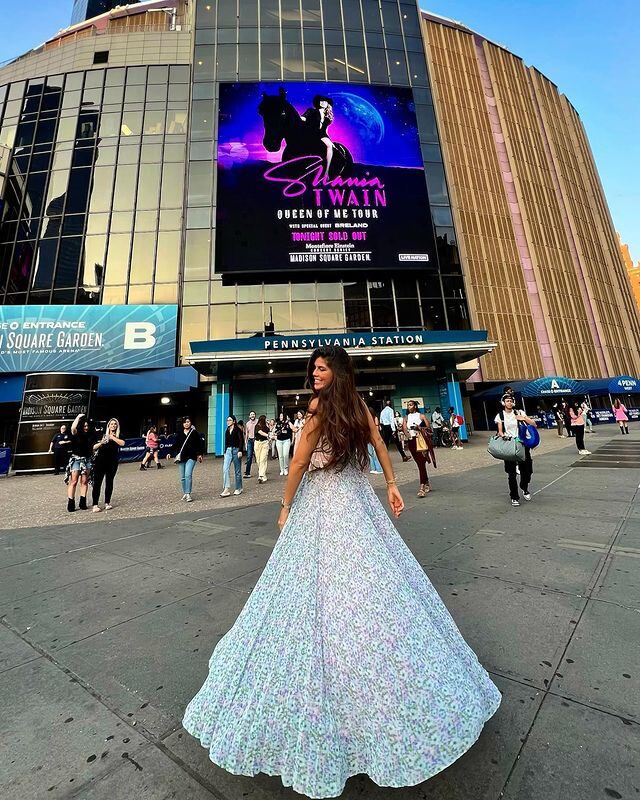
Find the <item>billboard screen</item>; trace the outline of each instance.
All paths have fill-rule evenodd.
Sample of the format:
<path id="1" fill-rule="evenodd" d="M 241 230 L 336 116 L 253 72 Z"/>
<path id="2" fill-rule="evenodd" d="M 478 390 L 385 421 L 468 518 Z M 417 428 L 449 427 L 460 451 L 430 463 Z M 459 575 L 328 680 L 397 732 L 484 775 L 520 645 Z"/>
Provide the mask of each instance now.
<path id="1" fill-rule="evenodd" d="M 343 272 L 353 270 L 422 269 L 435 262 L 433 234 L 412 91 L 405 88 L 334 83 L 255 82 L 220 84 L 219 113 L 216 241 L 216 271 L 232 279 L 242 273 L 272 272 L 279 282 L 283 271 Z"/>
<path id="2" fill-rule="evenodd" d="M 0 306 L 0 372 L 44 372 L 55 371 L 74 372 L 93 370 L 158 368 L 175 366 L 177 331 L 177 305 L 115 305 L 111 306 L 47 305 L 27 305 L 23 306 Z"/>

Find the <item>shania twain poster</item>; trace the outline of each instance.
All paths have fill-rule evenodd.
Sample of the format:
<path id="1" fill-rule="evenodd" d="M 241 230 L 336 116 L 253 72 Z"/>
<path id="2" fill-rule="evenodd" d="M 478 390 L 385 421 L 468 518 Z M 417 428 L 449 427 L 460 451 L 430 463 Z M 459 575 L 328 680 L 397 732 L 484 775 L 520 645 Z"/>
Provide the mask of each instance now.
<path id="1" fill-rule="evenodd" d="M 435 268 L 434 243 L 412 91 L 398 87 L 327 83 L 221 83 L 219 100 L 218 163 L 216 237 L 216 270 L 229 280 L 240 278 L 241 274 L 303 272 L 344 274 L 359 271 Z"/>

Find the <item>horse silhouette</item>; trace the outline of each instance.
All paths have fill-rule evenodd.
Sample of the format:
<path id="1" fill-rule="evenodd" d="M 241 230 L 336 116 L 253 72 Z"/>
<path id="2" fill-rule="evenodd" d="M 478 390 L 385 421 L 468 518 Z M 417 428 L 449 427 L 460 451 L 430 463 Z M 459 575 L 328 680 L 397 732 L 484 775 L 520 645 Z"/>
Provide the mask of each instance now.
<path id="1" fill-rule="evenodd" d="M 286 90 L 281 87 L 277 96 L 264 93 L 257 112 L 262 116 L 265 130 L 263 144 L 268 152 L 279 152 L 284 139 L 283 162 L 303 156 L 318 155 L 326 164 L 326 148 L 317 134 L 306 125 L 297 110 L 286 98 Z M 333 142 L 333 154 L 328 175 L 329 179 L 350 174 L 353 166 L 353 158 L 348 148 L 338 142 Z"/>

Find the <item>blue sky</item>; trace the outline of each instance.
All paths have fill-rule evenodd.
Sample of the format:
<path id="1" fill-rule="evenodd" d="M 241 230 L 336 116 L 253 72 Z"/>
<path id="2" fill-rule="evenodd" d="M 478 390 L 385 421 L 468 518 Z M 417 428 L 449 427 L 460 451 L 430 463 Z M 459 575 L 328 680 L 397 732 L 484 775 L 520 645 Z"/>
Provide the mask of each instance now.
<path id="1" fill-rule="evenodd" d="M 640 110 L 640 3 L 636 0 L 617 0 L 612 5 L 599 0 L 492 0 L 432 0 L 428 4 L 420 0 L 420 5 L 433 12 L 462 22 L 487 37 L 505 46 L 553 80 L 572 102 L 585 124 L 616 227 L 630 247 L 633 260 L 640 260 Z M 23 0 L 3 3 L 3 23 L 0 38 L 0 63 L 35 46 L 69 23 L 72 0 Z"/>

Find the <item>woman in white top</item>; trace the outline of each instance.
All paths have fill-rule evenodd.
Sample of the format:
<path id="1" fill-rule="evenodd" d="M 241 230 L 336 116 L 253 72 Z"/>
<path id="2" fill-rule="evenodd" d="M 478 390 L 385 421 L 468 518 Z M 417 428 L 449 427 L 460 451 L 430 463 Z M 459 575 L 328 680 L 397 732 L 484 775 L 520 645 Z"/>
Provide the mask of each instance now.
<path id="1" fill-rule="evenodd" d="M 505 472 L 507 473 L 511 500 L 511 506 L 520 506 L 520 497 L 517 478 L 517 470 L 519 465 L 520 475 L 520 487 L 525 501 L 530 501 L 532 497 L 529 491 L 529 486 L 533 472 L 533 465 L 530 448 L 525 447 L 525 462 L 504 461 Z M 498 435 L 505 438 L 509 437 L 514 438 L 518 436 L 519 431 L 518 427 L 520 422 L 535 426 L 535 422 L 526 415 L 524 411 L 515 409 L 515 397 L 509 393 L 500 398 L 504 409 L 496 415 L 495 419 L 498 429 Z"/>
<path id="2" fill-rule="evenodd" d="M 412 400 L 407 403 L 407 414 L 403 421 L 403 431 L 406 438 L 406 445 L 418 467 L 420 480 L 420 486 L 417 497 L 425 497 L 431 490 L 426 464 L 427 459 L 425 450 L 418 450 L 417 445 L 417 437 L 421 435 L 419 428 L 430 429 L 430 424 L 425 415 L 419 411 L 418 401 Z"/>
<path id="3" fill-rule="evenodd" d="M 305 419 L 303 414 L 300 410 L 296 414 L 293 424 L 293 434 L 291 448 L 292 451 L 295 450 L 296 445 L 299 440 L 301 431 L 305 423 Z"/>

